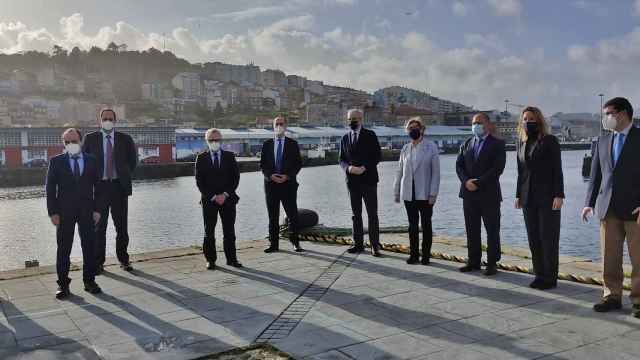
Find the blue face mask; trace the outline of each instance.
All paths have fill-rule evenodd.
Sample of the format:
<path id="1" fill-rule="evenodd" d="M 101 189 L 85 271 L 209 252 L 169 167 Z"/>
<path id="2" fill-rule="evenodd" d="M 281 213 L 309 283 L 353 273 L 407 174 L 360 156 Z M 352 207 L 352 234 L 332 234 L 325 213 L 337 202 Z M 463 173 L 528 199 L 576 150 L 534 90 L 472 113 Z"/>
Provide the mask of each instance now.
<path id="1" fill-rule="evenodd" d="M 475 136 L 480 137 L 484 136 L 485 134 L 484 124 L 472 124 L 472 131 Z"/>

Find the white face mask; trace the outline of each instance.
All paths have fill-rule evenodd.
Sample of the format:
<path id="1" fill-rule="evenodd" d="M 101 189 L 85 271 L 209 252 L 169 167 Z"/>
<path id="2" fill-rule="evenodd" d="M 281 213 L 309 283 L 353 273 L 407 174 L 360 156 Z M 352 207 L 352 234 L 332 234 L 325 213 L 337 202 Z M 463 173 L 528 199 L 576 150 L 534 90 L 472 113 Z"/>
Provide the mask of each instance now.
<path id="1" fill-rule="evenodd" d="M 101 128 L 108 132 L 110 132 L 114 127 L 114 123 L 110 121 L 103 121 L 101 126 L 103 127 Z"/>
<path id="2" fill-rule="evenodd" d="M 615 129 L 617 125 L 617 120 L 614 115 L 610 114 L 603 119 L 603 125 L 604 129 L 608 130 L 612 130 L 611 131 Z"/>
<path id="3" fill-rule="evenodd" d="M 484 136 L 485 132 L 484 125 L 482 124 L 472 124 L 472 132 L 476 137 L 480 137 Z"/>
<path id="4" fill-rule="evenodd" d="M 68 154 L 72 155 L 76 155 L 80 153 L 81 149 L 81 145 L 79 144 L 74 143 L 70 143 L 65 145 L 65 148 Z"/>
<path id="5" fill-rule="evenodd" d="M 213 152 L 217 152 L 220 148 L 221 147 L 221 143 L 218 141 L 211 141 L 213 142 L 208 142 L 209 149 Z"/>
<path id="6" fill-rule="evenodd" d="M 274 130 L 277 135 L 280 136 L 284 135 L 286 130 L 284 126 L 276 126 Z"/>

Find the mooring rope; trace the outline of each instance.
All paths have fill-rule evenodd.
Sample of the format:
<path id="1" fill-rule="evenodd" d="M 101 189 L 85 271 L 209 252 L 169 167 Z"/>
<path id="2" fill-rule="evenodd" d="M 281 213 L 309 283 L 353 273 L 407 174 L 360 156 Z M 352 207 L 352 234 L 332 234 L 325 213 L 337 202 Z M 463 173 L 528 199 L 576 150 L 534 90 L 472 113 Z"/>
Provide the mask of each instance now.
<path id="1" fill-rule="evenodd" d="M 299 240 L 338 245 L 353 245 L 353 240 L 347 237 L 327 234 L 303 233 L 298 235 Z M 559 273 L 557 279 L 585 284 L 602 286 L 604 281 L 600 278 L 580 275 L 579 274 Z M 431 257 L 448 261 L 463 263 L 467 263 L 467 257 L 454 255 L 435 251 L 431 251 Z M 533 269 L 527 267 L 505 263 L 498 263 L 497 268 L 505 271 L 532 274 L 533 274 Z M 396 253 L 409 254 L 409 246 L 402 244 L 393 244 L 381 242 L 380 244 L 382 250 Z M 282 236 L 286 238 L 288 234 L 286 225 L 282 225 L 281 230 Z M 626 290 L 631 290 L 630 284 L 626 283 L 622 286 Z M 370 243 L 365 245 L 370 248 Z M 487 263 L 483 261 L 483 266 Z"/>

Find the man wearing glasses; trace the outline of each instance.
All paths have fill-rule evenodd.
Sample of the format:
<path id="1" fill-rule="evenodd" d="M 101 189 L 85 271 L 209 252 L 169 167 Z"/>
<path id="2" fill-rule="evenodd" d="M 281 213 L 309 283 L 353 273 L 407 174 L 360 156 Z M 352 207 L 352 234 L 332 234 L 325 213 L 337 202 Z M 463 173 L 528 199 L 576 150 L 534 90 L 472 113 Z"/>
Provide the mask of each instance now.
<path id="1" fill-rule="evenodd" d="M 115 111 L 111 109 L 103 109 L 100 114 L 100 124 L 101 130 L 87 134 L 84 145 L 84 151 L 95 156 L 98 164 L 99 181 L 96 188 L 96 196 L 103 206 L 101 216 L 101 220 L 98 224 L 96 231 L 96 251 L 97 275 L 101 274 L 104 270 L 104 266 L 106 250 L 106 234 L 109 210 L 116 230 L 116 254 L 122 269 L 129 272 L 133 270 L 130 261 L 128 251 L 129 238 L 128 231 L 128 198 L 132 193 L 132 175 L 138 160 L 136 147 L 133 140 L 129 135 L 114 129 L 117 120 Z"/>
<path id="2" fill-rule="evenodd" d="M 83 278 L 85 291 L 96 295 L 102 291 L 95 281 L 95 236 L 94 227 L 100 219 L 100 207 L 94 196 L 94 192 L 98 179 L 98 172 L 96 159 L 92 156 L 81 151 L 81 143 L 82 137 L 80 131 L 74 128 L 69 128 L 63 133 L 62 137 L 65 148 L 65 152 L 52 158 L 49 163 L 46 182 L 47 211 L 52 223 L 56 228 L 57 250 L 56 266 L 58 278 L 58 289 L 56 293 L 56 299 L 67 299 L 70 294 L 69 285 L 71 281 L 69 277 L 70 259 L 76 224 L 78 225 L 83 257 Z"/>
<path id="3" fill-rule="evenodd" d="M 218 129 L 213 128 L 206 131 L 205 138 L 209 150 L 199 154 L 196 159 L 195 172 L 196 183 L 201 195 L 201 202 L 203 214 L 205 234 L 203 245 L 203 250 L 207 263 L 207 269 L 214 271 L 217 257 L 215 241 L 215 229 L 219 213 L 221 219 L 223 231 L 223 247 L 226 259 L 227 265 L 239 268 L 243 267 L 236 258 L 236 238 L 235 233 L 236 205 L 239 199 L 236 193 L 240 178 L 240 172 L 234 154 L 221 148 L 222 134 Z"/>
<path id="4" fill-rule="evenodd" d="M 617 97 L 605 102 L 603 109 L 605 116 L 602 120 L 604 128 L 611 132 L 599 137 L 594 150 L 589 185 L 582 217 L 585 222 L 593 211 L 600 221 L 601 244 L 603 263 L 603 295 L 601 301 L 594 305 L 594 311 L 605 312 L 622 308 L 623 278 L 623 246 L 626 238 L 632 267 L 630 296 L 632 304 L 632 315 L 640 319 L 640 156 L 640 130 L 633 126 L 633 109 L 628 99 Z"/>
<path id="5" fill-rule="evenodd" d="M 380 257 L 379 230 L 377 193 L 377 184 L 379 180 L 377 166 L 381 159 L 381 150 L 377 136 L 374 132 L 363 127 L 363 112 L 358 109 L 350 109 L 347 114 L 348 123 L 350 131 L 341 138 L 339 159 L 341 168 L 345 173 L 352 211 L 353 231 L 354 246 L 349 249 L 348 253 L 359 253 L 364 251 L 364 235 L 362 215 L 362 202 L 364 202 L 368 216 L 368 227 L 369 239 L 373 256 Z"/>

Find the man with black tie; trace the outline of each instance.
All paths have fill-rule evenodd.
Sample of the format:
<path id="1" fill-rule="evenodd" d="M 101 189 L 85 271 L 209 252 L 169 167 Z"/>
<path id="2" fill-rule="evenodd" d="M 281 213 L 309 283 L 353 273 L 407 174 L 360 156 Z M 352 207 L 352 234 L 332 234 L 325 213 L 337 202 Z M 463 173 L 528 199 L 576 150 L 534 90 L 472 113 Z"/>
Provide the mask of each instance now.
<path id="1" fill-rule="evenodd" d="M 236 206 L 239 199 L 236 193 L 240 178 L 239 168 L 233 153 L 221 149 L 222 133 L 217 129 L 212 128 L 206 131 L 205 138 L 209 149 L 196 157 L 195 173 L 196 183 L 201 195 L 205 234 L 203 245 L 203 252 L 207 261 L 208 270 L 214 270 L 217 257 L 215 241 L 215 229 L 219 213 L 222 222 L 223 234 L 223 248 L 228 265 L 239 268 L 243 266 L 238 261 L 236 255 L 236 238 L 235 234 Z"/>
<path id="2" fill-rule="evenodd" d="M 298 223 L 297 190 L 299 185 L 296 178 L 302 166 L 302 159 L 297 141 L 285 136 L 286 128 L 286 118 L 281 115 L 275 118 L 273 123 L 275 135 L 275 139 L 269 139 L 264 142 L 262 147 L 260 164 L 264 178 L 265 195 L 269 219 L 269 236 L 270 246 L 265 250 L 265 254 L 279 251 L 279 211 L 281 202 L 289 221 L 289 228 L 290 240 L 296 252 L 303 252 L 298 239 Z"/>
<path id="3" fill-rule="evenodd" d="M 81 132 L 74 128 L 70 128 L 65 131 L 62 136 L 66 152 L 56 156 L 50 160 L 46 182 L 47 211 L 52 223 L 56 227 L 57 249 L 56 267 L 58 278 L 58 289 L 56 293 L 56 299 L 66 299 L 70 294 L 69 285 L 71 281 L 68 276 L 70 267 L 70 256 L 72 248 L 76 223 L 78 224 L 83 256 L 83 278 L 85 291 L 96 295 L 102 291 L 95 281 L 95 237 L 94 226 L 100 219 L 100 209 L 94 195 L 94 191 L 98 178 L 97 164 L 94 157 L 81 151 Z"/>
<path id="4" fill-rule="evenodd" d="M 459 270 L 463 272 L 468 272 L 480 269 L 482 255 L 481 228 L 483 222 L 487 233 L 487 264 L 484 274 L 488 276 L 497 274 L 497 263 L 501 258 L 500 239 L 500 209 L 502 198 L 499 177 L 503 172 L 506 160 L 505 142 L 491 135 L 491 129 L 492 125 L 488 116 L 484 113 L 477 113 L 472 120 L 472 131 L 474 135 L 462 144 L 456 163 L 456 170 L 461 183 L 459 197 L 463 199 L 463 207 L 467 237 L 468 257 L 468 263 Z"/>
<path id="5" fill-rule="evenodd" d="M 364 201 L 368 216 L 368 227 L 369 239 L 373 256 L 380 257 L 378 206 L 377 197 L 377 185 L 379 180 L 377 166 L 381 159 L 381 150 L 376 133 L 363 127 L 363 112 L 358 109 L 350 109 L 346 115 L 349 122 L 350 131 L 342 137 L 340 145 L 340 166 L 345 173 L 347 186 L 349 193 L 352 212 L 354 246 L 348 249 L 348 253 L 359 253 L 364 251 L 364 235 L 362 215 L 362 202 Z"/>
<path id="6" fill-rule="evenodd" d="M 128 226 L 128 198 L 132 193 L 132 174 L 137 164 L 138 159 L 136 147 L 132 138 L 127 134 L 113 130 L 117 120 L 115 111 L 111 109 L 103 109 L 100 114 L 100 120 L 101 130 L 87 134 L 84 144 L 84 151 L 96 157 L 98 166 L 99 180 L 96 189 L 96 196 L 102 205 L 101 219 L 96 230 L 96 251 L 97 275 L 101 274 L 104 269 L 106 246 L 106 234 L 109 211 L 110 211 L 116 231 L 116 254 L 122 269 L 129 272 L 133 270 L 131 265 L 127 248 L 129 243 Z"/>
<path id="7" fill-rule="evenodd" d="M 603 293 L 601 301 L 593 306 L 596 312 L 606 312 L 622 308 L 623 282 L 623 246 L 626 239 L 632 267 L 630 297 L 632 304 L 632 315 L 640 319 L 640 139 L 640 129 L 633 126 L 633 108 L 626 98 L 617 97 L 605 102 L 603 110 L 604 114 L 603 127 L 612 132 L 600 136 L 594 148 L 589 185 L 582 217 L 586 221 L 589 215 L 594 212 L 600 221 L 600 232 L 603 263 Z"/>

